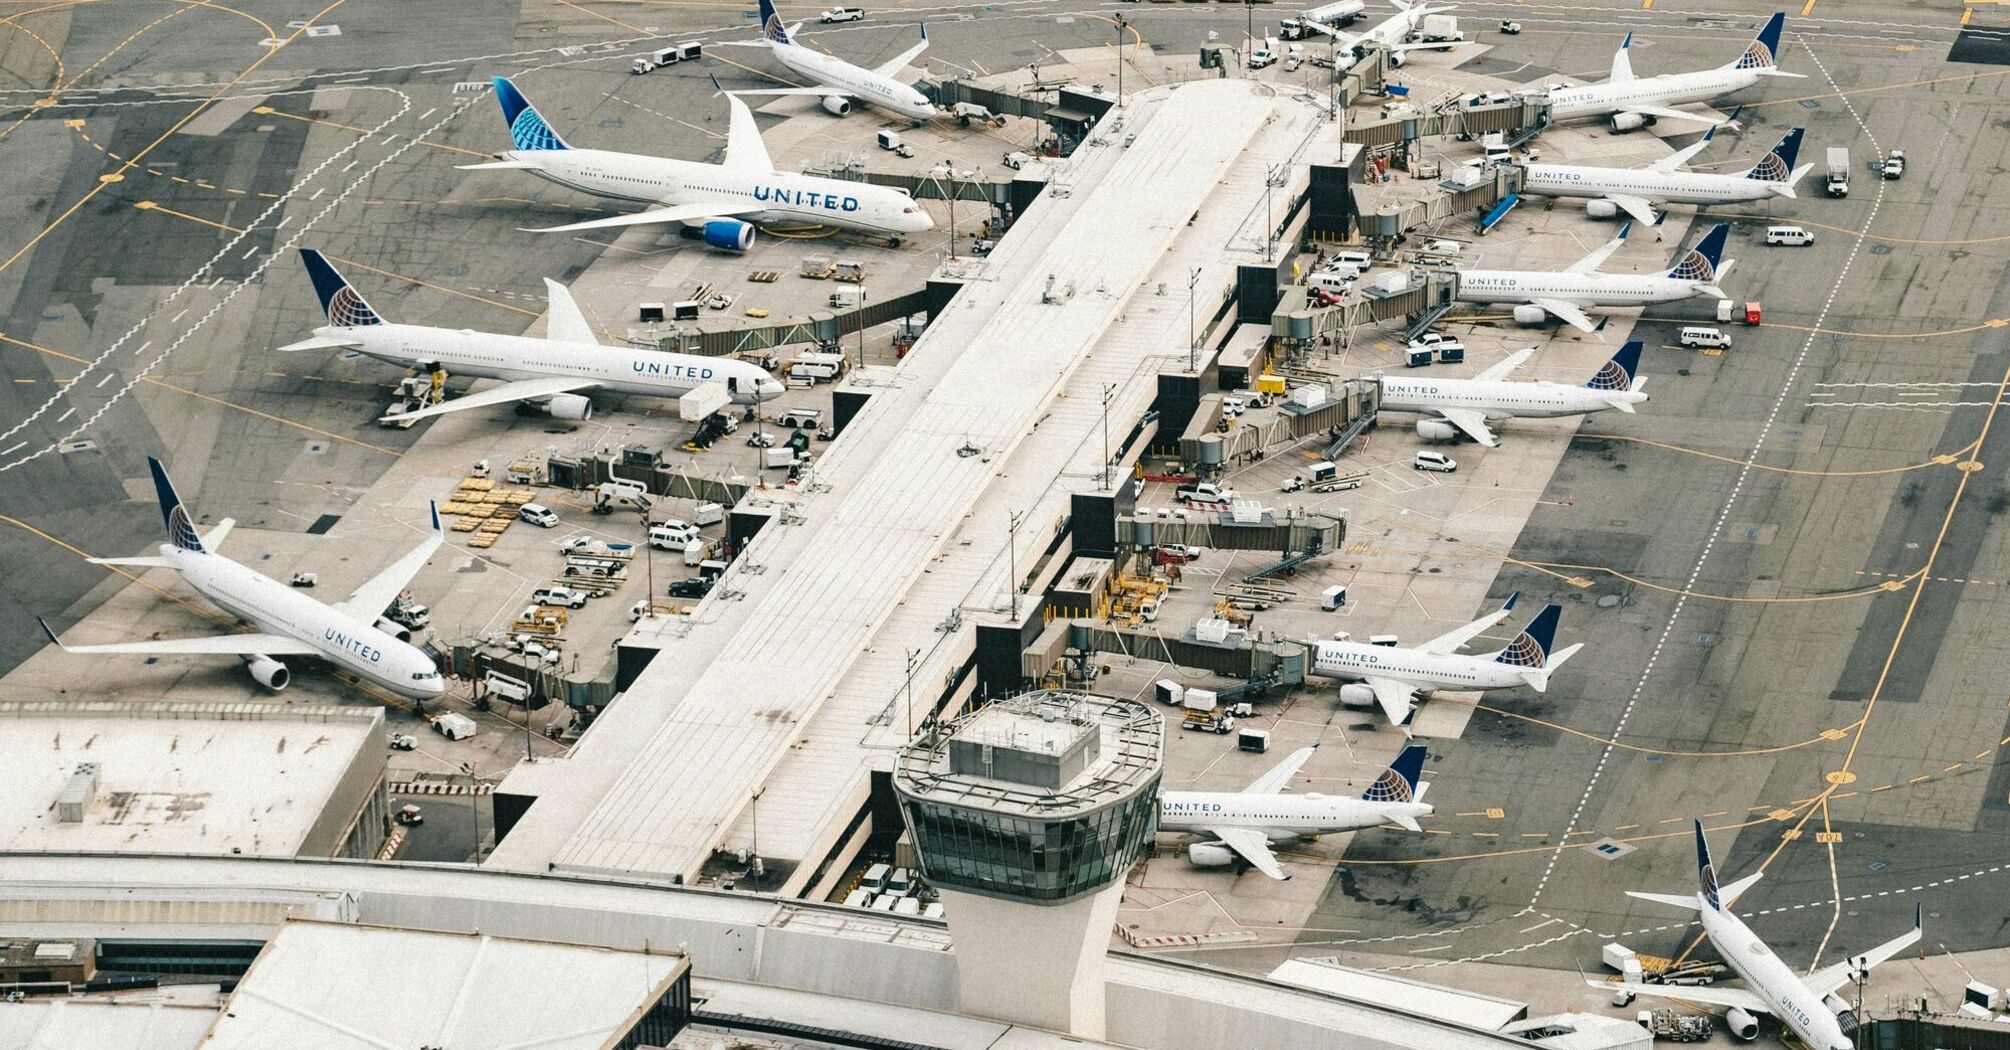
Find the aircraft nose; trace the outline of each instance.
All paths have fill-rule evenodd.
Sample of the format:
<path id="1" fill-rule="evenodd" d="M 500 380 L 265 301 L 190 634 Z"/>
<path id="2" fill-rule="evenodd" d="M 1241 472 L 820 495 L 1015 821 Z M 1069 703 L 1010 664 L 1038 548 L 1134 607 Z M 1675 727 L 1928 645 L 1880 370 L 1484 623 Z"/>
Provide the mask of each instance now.
<path id="1" fill-rule="evenodd" d="M 781 382 L 772 378 L 761 380 L 757 388 L 757 396 L 764 401 L 779 397 L 785 392 L 786 388 Z"/>

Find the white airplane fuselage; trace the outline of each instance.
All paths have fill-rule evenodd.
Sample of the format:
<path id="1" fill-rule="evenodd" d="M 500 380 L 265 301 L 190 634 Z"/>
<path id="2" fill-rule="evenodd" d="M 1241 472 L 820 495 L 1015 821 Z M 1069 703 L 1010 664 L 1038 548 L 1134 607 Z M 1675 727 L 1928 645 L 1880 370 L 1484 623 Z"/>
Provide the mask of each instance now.
<path id="1" fill-rule="evenodd" d="M 1682 104 L 1703 102 L 1755 85 L 1762 75 L 1757 69 L 1716 68 L 1685 73 L 1660 75 L 1608 83 L 1554 88 L 1546 92 L 1554 121 L 1600 117 L 1636 106 L 1670 107 Z"/>
<path id="2" fill-rule="evenodd" d="M 1457 379 L 1435 380 L 1385 376 L 1381 380 L 1382 389 L 1381 408 L 1388 411 L 1428 413 L 1452 407 L 1483 411 L 1490 421 L 1514 418 L 1548 418 L 1586 414 L 1616 407 L 1615 402 L 1639 404 L 1649 399 L 1645 392 L 1590 389 L 1584 386 L 1535 381 Z"/>
<path id="3" fill-rule="evenodd" d="M 1635 196 L 1655 203 L 1718 204 L 1750 202 L 1778 196 L 1783 183 L 1747 178 L 1743 175 L 1690 172 L 1663 173 L 1639 169 L 1533 164 L 1526 166 L 1522 193 L 1535 195 L 1595 199 L 1613 195 Z"/>
<path id="4" fill-rule="evenodd" d="M 1809 1047 L 1848 1050 L 1853 1044 L 1844 1034 L 1835 1015 L 1814 992 L 1735 915 L 1727 911 L 1716 911 L 1704 905 L 1699 910 L 1705 933 L 1726 963 L 1744 980 L 1746 988 L 1768 1004 L 1767 1008 Z"/>
<path id="5" fill-rule="evenodd" d="M 1481 690 L 1524 686 L 1527 668 L 1496 662 L 1493 655 L 1433 654 L 1405 648 L 1338 641 L 1321 641 L 1318 646 L 1312 671 L 1319 676 L 1344 679 L 1385 678 L 1407 683 L 1419 689 Z"/>
<path id="6" fill-rule="evenodd" d="M 855 65 L 829 54 L 798 44 L 786 44 L 770 41 L 769 46 L 774 57 L 787 68 L 821 86 L 837 88 L 849 92 L 856 101 L 882 108 L 913 121 L 925 122 L 938 115 L 935 106 L 918 90 L 895 79 Z"/>
<path id="7" fill-rule="evenodd" d="M 903 192 L 889 188 L 798 173 L 742 171 L 720 165 L 599 150 L 570 148 L 549 150 L 510 150 L 499 155 L 503 160 L 531 163 L 530 172 L 554 183 L 595 196 L 661 207 L 726 200 L 747 200 L 765 205 L 763 211 L 745 217 L 757 223 L 795 222 L 840 227 L 890 235 L 922 232 L 932 228 L 934 220 Z"/>
<path id="8" fill-rule="evenodd" d="M 1432 805 L 1419 802 L 1379 802 L 1314 794 L 1287 794 L 1267 795 L 1230 792 L 1163 792 L 1160 801 L 1160 830 L 1168 832 L 1196 832 L 1243 827 L 1264 833 L 1272 841 L 1380 826 L 1398 815 L 1412 820 L 1433 813 Z"/>
<path id="9" fill-rule="evenodd" d="M 1670 278 L 1658 273 L 1637 275 L 1599 273 L 1579 274 L 1551 271 L 1468 270 L 1459 272 L 1456 299 L 1468 303 L 1523 303 L 1538 299 L 1552 299 L 1580 306 L 1636 306 L 1684 300 L 1708 293 L 1701 290 L 1700 282 Z"/>
<path id="10" fill-rule="evenodd" d="M 158 553 L 170 561 L 188 584 L 221 609 L 257 627 L 260 632 L 299 640 L 315 648 L 319 656 L 330 664 L 407 698 L 423 700 L 439 697 L 445 688 L 434 662 L 416 648 L 374 626 L 218 554 L 185 551 L 164 543 Z"/>
<path id="11" fill-rule="evenodd" d="M 403 367 L 437 366 L 452 374 L 513 381 L 572 375 L 597 380 L 602 391 L 675 399 L 710 381 L 726 386 L 734 404 L 753 404 L 779 396 L 785 387 L 757 365 L 731 358 L 702 356 L 404 324 L 321 326 L 313 332 L 318 337 L 355 343 L 360 353 Z"/>

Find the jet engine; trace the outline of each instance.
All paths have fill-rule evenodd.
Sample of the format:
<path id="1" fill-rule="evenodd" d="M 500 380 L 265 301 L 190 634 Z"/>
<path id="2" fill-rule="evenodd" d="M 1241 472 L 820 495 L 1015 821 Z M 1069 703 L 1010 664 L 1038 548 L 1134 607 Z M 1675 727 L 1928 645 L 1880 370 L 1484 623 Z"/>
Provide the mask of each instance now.
<path id="1" fill-rule="evenodd" d="M 1845 1036 L 1853 1037 L 1860 1024 L 1858 1017 L 1848 1003 L 1832 992 L 1824 996 L 1824 1004 L 1836 1017 L 1840 1028 Z"/>
<path id="2" fill-rule="evenodd" d="M 1378 703 L 1373 689 L 1365 684 L 1351 683 L 1342 685 L 1339 692 L 1339 700 L 1343 705 L 1353 707 L 1371 707 Z"/>
<path id="3" fill-rule="evenodd" d="M 821 105 L 824 110 L 836 116 L 842 117 L 848 115 L 852 110 L 853 106 L 852 102 L 848 97 L 837 95 L 824 95 L 821 101 Z"/>
<path id="4" fill-rule="evenodd" d="M 713 247 L 739 252 L 747 251 L 754 243 L 756 231 L 751 223 L 733 219 L 710 219 L 702 225 L 702 238 L 705 243 Z"/>
<path id="5" fill-rule="evenodd" d="M 1725 1016 L 1726 1026 L 1732 1035 L 1739 1040 L 1748 1041 L 1756 1039 L 1759 1033 L 1759 1025 L 1757 1019 L 1750 1012 L 1738 1007 L 1730 1007 Z"/>
<path id="6" fill-rule="evenodd" d="M 379 617 L 373 625 L 378 629 L 402 642 L 410 643 L 412 635 L 408 628 L 386 617 Z"/>
<path id="7" fill-rule="evenodd" d="M 517 401 L 513 409 L 518 416 L 547 416 L 554 419 L 571 420 L 586 420 L 592 417 L 592 401 L 586 396 L 570 394 L 556 394 L 538 401 Z"/>
<path id="8" fill-rule="evenodd" d="M 1406 60 L 1406 56 L 1407 52 L 1401 51 L 1391 51 L 1388 57 L 1388 65 L 1393 68 L 1402 66 Z"/>
<path id="9" fill-rule="evenodd" d="M 1190 863 L 1195 866 L 1205 868 L 1225 867 L 1233 864 L 1237 856 L 1233 850 L 1219 844 L 1202 842 L 1190 845 L 1188 852 Z"/>
<path id="10" fill-rule="evenodd" d="M 247 671 L 264 688 L 275 693 L 284 690 L 290 682 L 290 671 L 283 663 L 269 657 L 255 656 L 246 659 Z"/>
<path id="11" fill-rule="evenodd" d="M 1454 425 L 1440 420 L 1428 419 L 1419 419 L 1415 426 L 1417 435 L 1426 441 L 1439 442 L 1453 442 L 1459 438 L 1460 433 Z"/>
<path id="12" fill-rule="evenodd" d="M 1520 305 L 1513 308 L 1513 319 L 1517 324 L 1531 327 L 1544 325 L 1548 318 L 1547 311 L 1540 307 L 1533 305 Z"/>
<path id="13" fill-rule="evenodd" d="M 1636 113 L 1620 112 L 1612 115 L 1609 121 L 1611 129 L 1614 133 L 1621 133 L 1653 125 L 1656 119 L 1651 116 Z"/>
<path id="14" fill-rule="evenodd" d="M 1616 218 L 1620 210 L 1619 206 L 1615 202 L 1605 199 L 1593 199 L 1586 202 L 1585 211 L 1589 218 L 1606 220 Z"/>

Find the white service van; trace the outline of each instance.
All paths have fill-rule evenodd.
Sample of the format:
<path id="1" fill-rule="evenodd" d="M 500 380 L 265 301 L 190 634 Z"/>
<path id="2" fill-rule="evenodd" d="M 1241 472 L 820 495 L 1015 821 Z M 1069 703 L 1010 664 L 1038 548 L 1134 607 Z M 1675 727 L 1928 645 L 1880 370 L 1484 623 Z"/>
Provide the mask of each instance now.
<path id="1" fill-rule="evenodd" d="M 654 548 L 667 551 L 682 551 L 692 542 L 700 538 L 699 530 L 695 525 L 679 520 L 672 519 L 652 525 L 649 530 L 649 545 Z"/>
<path id="2" fill-rule="evenodd" d="M 869 893 L 878 894 L 886 889 L 886 881 L 892 870 L 891 865 L 884 863 L 875 863 L 868 868 L 861 880 L 860 887 Z"/>
<path id="3" fill-rule="evenodd" d="M 1455 460 L 1439 452 L 1429 450 L 1416 452 L 1413 462 L 1413 468 L 1422 471 L 1451 473 L 1457 470 L 1457 464 Z"/>
<path id="4" fill-rule="evenodd" d="M 835 380 L 844 373 L 844 362 L 842 356 L 832 355 L 803 355 L 790 364 L 790 377 L 794 379 L 807 377 L 813 381 Z"/>
<path id="5" fill-rule="evenodd" d="M 821 426 L 824 416 L 822 409 L 808 408 L 794 408 L 777 414 L 775 421 L 778 426 L 796 428 L 816 428 Z"/>
<path id="6" fill-rule="evenodd" d="M 537 503 L 527 503 L 519 508 L 518 517 L 527 523 L 546 528 L 554 528 L 560 525 L 560 521 L 556 514 L 547 507 Z"/>
<path id="7" fill-rule="evenodd" d="M 1305 282 L 1308 288 L 1324 290 L 1338 296 L 1343 296 L 1351 291 L 1357 271 L 1343 272 L 1321 271 L 1308 275 Z"/>
<path id="8" fill-rule="evenodd" d="M 1693 349 L 1712 348 L 1722 350 L 1729 350 L 1733 344 L 1727 335 L 1718 328 L 1706 326 L 1685 326 L 1679 331 L 1678 344 L 1686 348 Z"/>
<path id="9" fill-rule="evenodd" d="M 1803 227 L 1791 225 L 1777 225 L 1768 227 L 1765 236 L 1765 244 L 1770 245 L 1799 246 L 1808 246 L 1814 243 L 1814 235 Z"/>

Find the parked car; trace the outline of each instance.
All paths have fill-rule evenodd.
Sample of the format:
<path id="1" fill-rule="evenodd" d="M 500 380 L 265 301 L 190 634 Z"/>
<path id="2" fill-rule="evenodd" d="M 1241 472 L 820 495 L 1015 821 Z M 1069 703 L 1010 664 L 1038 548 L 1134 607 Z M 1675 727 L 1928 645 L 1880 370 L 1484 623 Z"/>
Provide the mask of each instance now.
<path id="1" fill-rule="evenodd" d="M 555 586 L 536 589 L 531 596 L 533 602 L 540 605 L 563 607 L 577 609 L 584 606 L 590 596 L 586 591 L 572 588 Z"/>
<path id="2" fill-rule="evenodd" d="M 678 580 L 671 583 L 667 590 L 669 597 L 694 599 L 703 598 L 712 587 L 716 577 L 699 576 Z"/>

